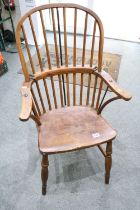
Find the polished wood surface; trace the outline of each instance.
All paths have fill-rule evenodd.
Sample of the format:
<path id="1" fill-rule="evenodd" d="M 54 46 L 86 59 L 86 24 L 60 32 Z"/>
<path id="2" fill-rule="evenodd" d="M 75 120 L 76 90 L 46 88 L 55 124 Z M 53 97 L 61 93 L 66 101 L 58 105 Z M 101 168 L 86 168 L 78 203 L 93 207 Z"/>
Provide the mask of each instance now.
<path id="1" fill-rule="evenodd" d="M 39 133 L 39 148 L 42 153 L 52 154 L 53 153 L 65 152 L 89 147 L 94 146 L 98 144 L 104 143 L 110 140 L 113 140 L 116 136 L 116 132 L 99 114 L 91 108 L 87 107 L 75 106 L 70 107 L 62 108 L 51 111 L 48 113 L 41 116 L 41 125 L 38 129 Z"/>
<path id="2" fill-rule="evenodd" d="M 21 89 L 22 101 L 22 106 L 20 116 L 20 120 L 25 121 L 30 118 L 36 122 L 38 133 L 38 141 L 39 149 L 42 155 L 41 169 L 42 189 L 42 194 L 45 195 L 46 191 L 48 176 L 48 167 L 49 163 L 48 159 L 48 155 L 53 154 L 72 151 L 85 148 L 97 146 L 105 158 L 105 183 L 109 184 L 110 173 L 112 161 L 112 140 L 114 140 L 116 136 L 116 132 L 101 115 L 101 113 L 105 107 L 113 101 L 120 99 L 127 101 L 131 99 L 131 94 L 119 87 L 109 74 L 102 70 L 103 45 L 104 37 L 103 25 L 99 17 L 91 10 L 80 5 L 64 3 L 62 4 L 47 4 L 34 8 L 25 14 L 19 21 L 16 32 L 16 41 L 25 81 Z M 44 69 L 37 37 L 34 27 L 33 16 L 34 14 L 38 14 L 42 28 L 42 32 L 46 51 L 47 65 L 47 69 Z M 50 55 L 49 44 L 49 40 L 46 31 L 44 12 L 48 12 L 52 21 L 52 28 L 54 45 L 55 49 L 54 54 L 55 55 L 56 67 L 52 67 L 52 56 Z M 68 40 L 67 27 L 68 18 L 67 13 L 69 9 L 73 12 L 73 34 L 71 34 L 73 41 L 73 56 L 72 63 L 69 63 L 68 56 Z M 77 64 L 77 40 L 78 36 L 77 23 L 79 11 L 83 13 L 84 21 L 80 23 L 83 27 L 83 38 L 81 44 L 82 50 L 81 61 L 81 65 Z M 36 73 L 36 70 L 28 42 L 28 31 L 25 31 L 24 22 L 27 21 L 32 34 L 39 64 L 40 71 Z M 87 34 L 89 23 L 90 19 L 90 28 L 93 28 L 90 46 L 91 52 L 91 56 L 89 60 L 89 64 L 85 66 Z M 98 53 L 98 62 L 97 66 L 93 66 L 94 58 L 94 52 L 96 46 Z M 29 59 L 32 71 L 32 73 L 27 70 L 26 59 Z M 23 51 L 20 37 L 21 33 L 25 41 L 25 48 Z M 57 34 L 57 28 L 60 29 L 59 20 L 60 19 L 59 15 L 63 15 L 61 17 L 63 27 Z M 64 46 L 64 56 L 61 55 L 61 42 Z M 82 80 L 77 85 L 77 75 Z M 106 150 L 103 149 L 102 144 L 106 143 Z M 61 30 L 63 31 L 63 42 L 61 39 Z M 87 78 L 87 85 L 85 85 L 85 78 Z M 58 45 L 58 40 L 61 41 Z M 63 82 L 65 78 L 65 84 Z"/>

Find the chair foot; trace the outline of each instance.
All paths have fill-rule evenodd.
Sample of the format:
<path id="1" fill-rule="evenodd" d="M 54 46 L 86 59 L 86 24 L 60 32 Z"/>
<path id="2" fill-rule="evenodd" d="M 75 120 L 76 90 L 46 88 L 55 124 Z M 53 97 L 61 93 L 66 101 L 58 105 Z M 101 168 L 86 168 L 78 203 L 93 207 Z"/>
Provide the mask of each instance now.
<path id="1" fill-rule="evenodd" d="M 42 186 L 42 195 L 46 195 L 47 187 L 48 173 L 48 167 L 49 163 L 48 159 L 48 155 L 44 154 L 43 155 L 41 164 L 42 168 L 41 172 Z"/>
<path id="2" fill-rule="evenodd" d="M 108 142 L 107 143 L 106 150 L 105 165 L 105 184 L 109 184 L 110 174 L 111 167 L 112 163 L 112 156 L 111 158 L 112 150 L 112 141 Z"/>
<path id="3" fill-rule="evenodd" d="M 46 195 L 46 190 L 47 186 L 42 186 L 42 195 Z"/>
<path id="4" fill-rule="evenodd" d="M 109 180 L 110 176 L 106 176 L 105 174 L 105 184 L 109 184 Z"/>

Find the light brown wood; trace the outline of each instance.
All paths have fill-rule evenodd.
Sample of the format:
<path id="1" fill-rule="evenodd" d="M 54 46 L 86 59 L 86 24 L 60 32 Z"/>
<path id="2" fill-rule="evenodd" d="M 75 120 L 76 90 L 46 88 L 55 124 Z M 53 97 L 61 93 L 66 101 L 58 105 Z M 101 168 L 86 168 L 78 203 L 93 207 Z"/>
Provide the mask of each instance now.
<path id="1" fill-rule="evenodd" d="M 80 105 L 82 105 L 82 101 L 83 91 L 83 73 L 81 73 L 81 82 L 80 87 L 81 85 L 80 90 Z"/>
<path id="2" fill-rule="evenodd" d="M 75 107 L 76 103 L 76 74 L 74 72 L 73 77 L 73 104 Z"/>
<path id="3" fill-rule="evenodd" d="M 44 22 L 42 11 L 41 9 L 40 11 L 40 15 L 42 26 L 44 38 L 45 44 L 46 53 L 48 65 L 49 69 L 51 69 L 51 63 L 49 50 L 48 45 L 48 41 L 47 40 L 45 27 Z"/>
<path id="4" fill-rule="evenodd" d="M 103 85 L 103 80 L 100 81 L 100 86 L 99 87 L 97 99 L 96 106 L 96 111 L 98 109 L 100 98 Z"/>
<path id="5" fill-rule="evenodd" d="M 19 21 L 16 32 L 16 41 L 25 81 L 21 90 L 22 96 L 22 108 L 20 116 L 21 121 L 27 120 L 30 118 L 34 120 L 37 126 L 38 132 L 38 141 L 39 149 L 42 155 L 42 168 L 41 172 L 42 184 L 42 194 L 45 196 L 48 177 L 48 155 L 53 154 L 72 151 L 90 147 L 98 146 L 99 149 L 105 158 L 105 183 L 108 184 L 110 175 L 111 165 L 112 143 L 116 136 L 116 132 L 101 115 L 102 110 L 110 103 L 118 99 L 131 100 L 131 94 L 120 88 L 110 75 L 102 70 L 103 45 L 104 39 L 104 33 L 102 24 L 100 19 L 94 12 L 89 9 L 79 5 L 66 3 L 62 4 L 50 4 L 44 5 L 34 8 L 25 14 Z M 42 27 L 43 37 L 45 42 L 46 56 L 48 64 L 46 70 L 43 66 L 36 33 L 31 16 L 38 13 Z M 50 56 L 49 47 L 49 39 L 47 39 L 45 21 L 43 15 L 46 11 L 51 13 L 53 29 L 54 47 L 57 67 L 52 68 L 52 62 L 53 56 Z M 66 12 L 70 9 L 73 10 L 74 19 L 73 26 L 73 57 L 71 65 L 68 62 L 68 48 L 66 16 Z M 85 20 L 80 24 L 84 26 L 84 31 L 83 40 L 81 44 L 82 50 L 81 60 L 82 60 L 81 66 L 77 66 L 76 52 L 77 42 L 77 31 L 78 27 L 77 23 L 79 11 L 82 11 L 85 16 Z M 35 66 L 34 66 L 27 38 L 27 32 L 24 27 L 24 21 L 29 21 L 35 44 L 36 51 L 39 62 L 40 71 L 36 72 Z M 60 28 L 58 19 L 55 14 L 60 8 L 63 12 L 58 14 L 63 16 L 60 19 L 64 25 L 64 49 L 61 50 L 64 53 L 65 63 L 62 62 L 63 58 L 61 54 L 59 55 L 58 50 L 56 25 Z M 93 20 L 93 32 L 91 44 L 91 56 L 89 66 L 85 65 L 86 55 L 86 41 L 88 26 L 88 19 Z M 23 32 L 27 54 L 28 55 L 32 70 L 32 75 L 28 70 L 25 57 L 21 46 L 20 33 Z M 99 33 L 98 60 L 97 67 L 93 68 L 94 51 L 96 39 L 96 29 L 99 29 Z M 67 104 L 65 104 L 64 91 L 62 87 L 62 76 L 66 76 L 65 84 L 63 84 L 66 88 L 66 98 Z M 80 88 L 77 89 L 76 76 L 81 75 Z M 84 90 L 85 80 L 88 76 L 88 81 L 86 95 Z M 106 153 L 100 145 L 107 142 Z M 112 91 L 115 96 L 112 97 L 111 92 L 108 96 L 108 89 Z M 102 90 L 105 86 L 107 87 L 102 97 Z M 61 65 L 64 65 L 65 67 L 60 66 L 59 56 L 61 61 Z M 70 84 L 72 77 L 73 79 L 73 85 Z M 59 38 L 61 38 L 61 34 L 59 34 Z M 54 80 L 58 77 L 58 81 Z M 77 97 L 79 100 L 77 103 Z"/>
<path id="6" fill-rule="evenodd" d="M 40 88 L 38 82 L 39 81 L 36 81 L 36 85 L 38 93 L 42 107 L 44 114 L 46 111 L 45 106 L 43 100 Z"/>
<path id="7" fill-rule="evenodd" d="M 92 100 L 91 107 L 94 107 L 95 97 L 96 92 L 97 82 L 98 78 L 96 74 L 95 77 L 95 78 L 93 91 Z"/>
<path id="8" fill-rule="evenodd" d="M 39 117 L 38 112 L 37 114 L 37 110 L 33 101 L 32 102 L 32 108 L 34 116 Z"/>
<path id="9" fill-rule="evenodd" d="M 68 59 L 67 46 L 67 38 L 66 25 L 66 8 L 63 8 L 63 13 L 64 27 L 64 42 L 65 56 L 65 66 L 68 67 Z"/>
<path id="10" fill-rule="evenodd" d="M 29 119 L 32 109 L 32 95 L 30 89 L 31 83 L 29 83 L 25 82 L 22 87 L 21 90 L 22 100 L 22 104 L 20 116 L 19 115 L 20 120 L 25 121 Z"/>
<path id="11" fill-rule="evenodd" d="M 91 53 L 90 66 L 91 68 L 93 64 L 93 62 L 94 48 L 95 44 L 95 40 L 96 28 L 96 19 L 94 22 L 93 32 L 92 41 Z"/>
<path id="12" fill-rule="evenodd" d="M 67 105 L 70 106 L 70 97 L 69 84 L 69 78 L 68 74 L 66 74 L 66 78 L 67 92 Z"/>
<path id="13" fill-rule="evenodd" d="M 33 88 L 31 88 L 31 91 L 34 102 L 39 115 L 41 115 L 41 111 L 37 100 L 34 92 Z"/>
<path id="14" fill-rule="evenodd" d="M 63 107 L 64 106 L 63 99 L 62 85 L 61 79 L 60 75 L 58 75 L 59 85 L 60 94 L 61 106 Z"/>
<path id="15" fill-rule="evenodd" d="M 91 74 L 89 74 L 88 77 L 88 81 L 87 94 L 86 105 L 89 105 L 89 101 L 90 89 L 91 78 Z"/>
<path id="16" fill-rule="evenodd" d="M 78 106 L 57 109 L 49 112 L 48 114 L 42 115 L 41 120 L 42 125 L 39 128 L 39 148 L 41 152 L 49 154 L 65 152 L 93 146 L 112 140 L 116 137 L 116 131 L 100 116 L 91 108 Z"/>
<path id="17" fill-rule="evenodd" d="M 55 23 L 54 10 L 52 7 L 51 10 L 52 17 L 53 29 L 54 39 L 55 47 L 56 61 L 57 67 L 60 67 L 59 60 L 58 50 L 57 39 L 56 32 Z"/>
<path id="18" fill-rule="evenodd" d="M 57 108 L 57 102 L 55 90 L 54 81 L 52 75 L 51 78 L 51 82 L 53 95 L 55 108 Z"/>
<path id="19" fill-rule="evenodd" d="M 73 51 L 73 66 L 76 66 L 76 34 L 77 20 L 77 10 L 75 7 L 74 14 L 74 38 Z"/>
<path id="20" fill-rule="evenodd" d="M 29 47 L 26 35 L 24 28 L 24 26 L 22 26 L 22 30 L 24 39 L 25 40 L 25 44 L 27 51 L 29 59 L 32 69 L 33 74 L 35 74 L 35 70 L 34 65 L 32 59 L 31 53 Z"/>
<path id="21" fill-rule="evenodd" d="M 132 96 L 129 92 L 125 90 L 120 87 L 119 86 L 108 73 L 102 70 L 101 75 L 101 76 L 109 87 L 114 92 L 121 98 L 127 101 L 128 99 L 129 101 L 132 97 Z"/>
<path id="22" fill-rule="evenodd" d="M 31 28 L 34 41 L 37 53 L 39 63 L 41 71 L 43 71 L 42 61 L 41 58 L 39 49 L 37 41 L 36 35 L 33 24 L 32 19 L 30 14 L 29 16 L 29 20 Z"/>
<path id="23" fill-rule="evenodd" d="M 50 111 L 52 109 L 51 102 L 49 94 L 48 87 L 46 81 L 45 81 L 44 80 L 46 79 L 43 80 L 44 82 L 44 84 L 45 90 L 48 104 L 49 108 Z"/>
<path id="24" fill-rule="evenodd" d="M 84 66 L 85 60 L 85 53 L 86 43 L 86 39 L 87 27 L 88 13 L 86 13 L 85 20 L 84 33 L 83 46 L 82 60 L 82 66 Z"/>

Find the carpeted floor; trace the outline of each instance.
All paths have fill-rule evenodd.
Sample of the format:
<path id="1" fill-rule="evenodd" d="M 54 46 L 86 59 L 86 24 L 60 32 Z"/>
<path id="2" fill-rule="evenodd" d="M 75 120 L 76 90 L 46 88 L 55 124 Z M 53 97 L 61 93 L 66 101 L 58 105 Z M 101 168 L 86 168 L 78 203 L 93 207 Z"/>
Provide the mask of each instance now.
<path id="1" fill-rule="evenodd" d="M 17 54 L 5 54 L 5 58 L 8 60 L 9 70 L 6 74 L 0 77 L 0 209 L 3 210 L 84 210 L 140 210 L 140 45 L 138 44 L 119 41 L 106 40 L 104 49 L 108 52 L 122 55 L 122 59 L 119 74 L 119 84 L 130 91 L 133 95 L 133 99 L 129 102 L 118 101 L 114 102 L 105 110 L 103 114 L 118 132 L 117 138 L 113 145 L 113 164 L 111 174 L 110 185 L 104 185 L 104 159 L 96 147 L 67 154 L 51 155 L 50 160 L 48 186 L 48 194 L 44 198 L 41 194 L 40 167 L 40 155 L 37 148 L 37 134 L 35 124 L 31 120 L 25 123 L 19 121 L 18 117 L 21 105 L 21 101 L 19 89 L 24 77 L 16 72 L 20 69 L 20 63 Z"/>

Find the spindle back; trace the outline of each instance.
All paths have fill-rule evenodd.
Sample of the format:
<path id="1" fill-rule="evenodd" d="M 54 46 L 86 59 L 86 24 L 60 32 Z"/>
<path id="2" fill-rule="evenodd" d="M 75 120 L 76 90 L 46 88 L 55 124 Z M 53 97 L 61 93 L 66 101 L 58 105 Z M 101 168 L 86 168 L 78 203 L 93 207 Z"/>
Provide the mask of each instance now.
<path id="1" fill-rule="evenodd" d="M 91 10 L 79 5 L 67 3 L 59 3 L 57 4 L 48 4 L 44 5 L 34 8 L 25 14 L 20 20 L 17 27 L 16 34 L 17 47 L 18 49 L 24 75 L 26 81 L 30 81 L 30 74 L 34 75 L 37 71 L 34 61 L 32 58 L 31 48 L 29 46 L 29 39 L 28 34 L 31 33 L 33 43 L 35 47 L 35 52 L 37 53 L 37 57 L 39 65 L 39 71 L 43 72 L 43 71 L 48 69 L 59 68 L 63 66 L 67 67 L 72 66 L 74 67 L 80 64 L 77 61 L 77 48 L 81 48 L 81 53 L 80 66 L 84 67 L 85 63 L 86 53 L 88 39 L 90 39 L 88 46 L 88 50 L 90 50 L 90 56 L 88 64 L 86 66 L 93 67 L 94 59 L 94 54 L 95 50 L 98 51 L 98 59 L 97 68 L 100 73 L 102 65 L 103 45 L 104 33 L 102 24 L 98 16 Z M 41 47 L 38 43 L 38 35 L 34 25 L 36 24 L 35 19 L 40 23 L 40 32 L 42 35 L 42 42 L 45 48 L 46 54 L 47 69 L 44 67 L 41 53 L 40 51 Z M 55 62 L 55 67 L 52 63 L 52 55 L 50 52 L 50 46 L 52 49 L 52 45 L 54 46 Z M 73 54 L 72 59 L 69 60 L 69 46 L 73 48 Z M 26 48 L 22 50 L 21 39 L 21 35 L 25 42 L 25 46 Z M 27 59 L 29 61 L 32 73 L 30 72 L 26 64 Z M 71 32 L 68 33 L 69 21 L 71 18 Z M 79 33 L 79 27 L 82 27 L 83 31 Z M 51 28 L 51 33 L 48 28 L 48 27 L 49 23 Z"/>

